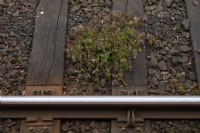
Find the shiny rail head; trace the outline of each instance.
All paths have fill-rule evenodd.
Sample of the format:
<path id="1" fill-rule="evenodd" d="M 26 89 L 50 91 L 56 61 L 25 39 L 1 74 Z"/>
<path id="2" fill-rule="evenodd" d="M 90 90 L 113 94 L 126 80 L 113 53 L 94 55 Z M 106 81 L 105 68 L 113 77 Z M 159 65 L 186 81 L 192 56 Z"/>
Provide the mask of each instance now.
<path id="1" fill-rule="evenodd" d="M 104 106 L 151 106 L 200 106 L 200 97 L 198 96 L 1 96 L 0 100 L 1 102 L 1 106 L 8 106 L 19 105 L 23 106 L 24 105 L 29 106 L 27 105 L 48 106 L 95 106 L 99 105 Z"/>

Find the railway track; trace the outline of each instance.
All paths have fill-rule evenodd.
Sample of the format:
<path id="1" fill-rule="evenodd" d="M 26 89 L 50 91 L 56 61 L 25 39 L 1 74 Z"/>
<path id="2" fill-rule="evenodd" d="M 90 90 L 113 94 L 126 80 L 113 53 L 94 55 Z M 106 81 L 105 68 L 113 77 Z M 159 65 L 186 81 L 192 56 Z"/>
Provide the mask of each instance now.
<path id="1" fill-rule="evenodd" d="M 112 122 L 111 132 L 120 132 L 120 130 L 123 126 L 129 132 L 151 132 L 148 126 L 146 120 L 159 119 L 200 119 L 200 98 L 197 96 L 156 96 L 107 96 L 67 96 L 30 96 L 26 97 L 22 96 L 1 96 L 1 111 L 0 118 L 9 118 L 26 119 L 27 128 L 23 127 L 20 132 L 28 132 L 36 130 L 35 132 L 39 130 L 49 132 L 59 132 L 60 128 L 58 119 L 108 119 L 114 120 Z"/>
<path id="2" fill-rule="evenodd" d="M 122 88 L 117 86 L 110 87 L 111 93 L 114 96 L 61 96 L 63 92 L 64 59 L 65 37 L 69 20 L 69 11 L 71 11 L 68 0 L 61 0 L 53 1 L 41 0 L 37 9 L 34 34 L 33 36 L 32 49 L 25 89 L 25 96 L 1 96 L 0 103 L 0 118 L 15 118 L 22 119 L 21 123 L 20 132 L 23 133 L 33 132 L 56 133 L 60 132 L 61 123 L 60 119 L 96 119 L 111 120 L 111 133 L 130 132 L 150 133 L 150 120 L 155 119 L 200 119 L 200 100 L 198 96 L 146 96 L 153 91 L 149 92 L 148 85 L 146 52 L 146 48 L 143 48 L 142 52 L 138 54 L 137 58 L 132 60 L 134 61 L 133 68 L 125 73 L 125 79 L 128 84 L 127 87 Z M 200 41 L 197 35 L 200 35 L 200 19 L 199 14 L 200 10 L 200 6 L 192 0 L 185 0 L 187 12 L 190 24 L 189 28 L 195 67 L 195 72 L 197 76 L 197 85 L 200 86 L 200 53 L 199 55 Z M 144 15 L 143 2 L 140 0 L 113 0 L 111 8 L 114 10 L 130 14 L 131 17 L 140 16 Z M 144 25 L 140 30 L 142 32 L 146 31 Z M 101 1 L 97 1 L 97 5 L 102 4 Z M 107 6 L 103 4 L 100 6 L 104 8 Z M 56 7 L 53 9 L 49 7 Z"/>

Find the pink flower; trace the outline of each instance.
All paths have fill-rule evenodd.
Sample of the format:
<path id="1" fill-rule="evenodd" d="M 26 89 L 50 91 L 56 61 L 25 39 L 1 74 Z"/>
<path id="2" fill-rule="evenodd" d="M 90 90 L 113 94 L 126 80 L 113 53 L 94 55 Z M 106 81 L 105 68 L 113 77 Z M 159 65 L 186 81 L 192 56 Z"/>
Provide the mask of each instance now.
<path id="1" fill-rule="evenodd" d="M 145 43 L 143 38 L 142 40 L 141 38 L 140 42 L 144 44 Z"/>

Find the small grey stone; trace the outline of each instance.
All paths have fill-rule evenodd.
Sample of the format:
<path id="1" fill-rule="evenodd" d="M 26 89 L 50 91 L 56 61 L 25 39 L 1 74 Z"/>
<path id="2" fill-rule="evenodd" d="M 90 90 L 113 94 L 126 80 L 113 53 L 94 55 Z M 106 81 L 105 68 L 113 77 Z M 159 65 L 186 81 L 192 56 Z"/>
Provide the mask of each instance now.
<path id="1" fill-rule="evenodd" d="M 184 36 L 188 39 L 190 38 L 190 33 L 189 32 Z"/>
<path id="2" fill-rule="evenodd" d="M 85 128 L 86 131 L 90 131 L 90 127 L 86 125 Z"/>
<path id="3" fill-rule="evenodd" d="M 175 48 L 173 46 L 173 48 L 169 50 L 169 54 L 172 55 L 179 53 L 179 51 Z"/>
<path id="4" fill-rule="evenodd" d="M 15 17 L 18 17 L 19 16 L 19 12 L 17 11 L 12 14 L 14 18 Z"/>
<path id="5" fill-rule="evenodd" d="M 163 122 L 164 123 L 160 123 L 160 128 L 164 128 L 167 127 L 167 123 Z"/>
<path id="6" fill-rule="evenodd" d="M 16 76 L 18 72 L 17 70 L 14 70 L 9 73 L 13 76 L 12 77 L 16 78 Z"/>
<path id="7" fill-rule="evenodd" d="M 12 69 L 13 67 L 13 66 L 8 60 L 7 64 L 6 68 L 7 66 L 7 69 Z"/>
<path id="8" fill-rule="evenodd" d="M 190 24 L 189 19 L 185 19 L 187 20 L 183 20 L 183 26 L 185 30 L 189 31 Z"/>
<path id="9" fill-rule="evenodd" d="M 151 89 L 152 88 L 156 88 L 156 87 L 153 83 L 149 83 Z"/>
<path id="10" fill-rule="evenodd" d="M 163 80 L 168 80 L 171 76 L 171 74 L 164 74 L 163 76 Z"/>
<path id="11" fill-rule="evenodd" d="M 161 90 L 162 94 L 165 88 L 166 83 L 164 82 L 159 82 L 159 86 L 157 87 Z"/>
<path id="12" fill-rule="evenodd" d="M 22 76 L 21 76 L 17 79 L 22 80 L 26 79 Z"/>
<path id="13" fill-rule="evenodd" d="M 153 89 L 148 89 L 150 95 L 151 94 L 161 94 L 161 92 L 157 90 Z"/>
<path id="14" fill-rule="evenodd" d="M 178 75 L 177 74 L 176 70 L 173 68 L 171 70 L 171 74 L 174 76 Z"/>
<path id="15" fill-rule="evenodd" d="M 178 39 L 174 39 L 172 42 L 172 44 L 179 44 L 180 41 Z"/>
<path id="16" fill-rule="evenodd" d="M 1 0 L 0 3 L 0 5 L 4 5 L 5 3 Z"/>
<path id="17" fill-rule="evenodd" d="M 158 133 L 158 131 L 154 130 L 150 133 Z"/>
<path id="18" fill-rule="evenodd" d="M 164 71 L 167 70 L 167 66 L 165 62 L 163 61 L 162 61 L 158 63 L 158 67 L 162 70 Z"/>
<path id="19" fill-rule="evenodd" d="M 148 71 L 148 74 L 151 75 L 155 74 L 156 72 L 156 70 L 155 69 L 151 69 L 151 67 Z"/>
<path id="20" fill-rule="evenodd" d="M 0 66 L 0 76 L 2 76 L 4 72 L 5 73 L 6 72 L 6 66 L 5 65 L 2 65 Z M 2 74 L 2 75 L 1 74 Z"/>
<path id="21" fill-rule="evenodd" d="M 78 11 L 80 9 L 81 5 L 79 4 L 80 5 L 76 5 L 72 7 L 70 11 L 73 13 Z"/>
<path id="22" fill-rule="evenodd" d="M 171 4 L 171 0 L 165 0 L 166 5 L 167 5 L 169 8 Z"/>
<path id="23" fill-rule="evenodd" d="M 94 4 L 98 4 L 99 0 L 94 0 L 93 2 Z"/>
<path id="24" fill-rule="evenodd" d="M 86 128 L 85 125 L 81 125 L 80 128 L 81 128 L 81 132 L 85 132 L 86 129 L 84 128 Z"/>
<path id="25" fill-rule="evenodd" d="M 193 0 L 193 5 L 198 6 L 199 4 L 198 0 Z"/>
<path id="26" fill-rule="evenodd" d="M 98 128 L 97 130 L 96 128 L 92 130 L 92 133 L 99 133 Z"/>
<path id="27" fill-rule="evenodd" d="M 171 91 L 171 87 L 170 89 L 169 85 L 166 85 L 165 90 L 167 91 Z"/>
<path id="28" fill-rule="evenodd" d="M 180 61 L 180 62 L 184 64 L 188 62 L 189 60 L 190 59 L 186 56 L 185 56 L 181 58 Z"/>
<path id="29" fill-rule="evenodd" d="M 196 127 L 196 125 L 194 121 L 190 121 L 189 123 L 190 127 Z"/>
<path id="30" fill-rule="evenodd" d="M 105 5 L 107 6 L 111 6 L 112 4 L 113 3 L 109 0 L 105 0 Z"/>
<path id="31" fill-rule="evenodd" d="M 105 122 L 101 122 L 101 127 L 105 129 L 107 126 Z"/>
<path id="32" fill-rule="evenodd" d="M 165 8 L 161 5 L 158 5 L 156 9 L 157 11 L 161 11 Z M 162 16 L 164 16 L 164 12 L 162 12 L 158 13 Z"/>
<path id="33" fill-rule="evenodd" d="M 155 85 L 159 85 L 159 83 L 156 77 L 152 77 L 151 80 L 151 82 Z"/>
<path id="34" fill-rule="evenodd" d="M 12 31 L 10 32 L 10 36 L 14 37 L 12 36 L 14 36 L 14 32 Z"/>
<path id="35" fill-rule="evenodd" d="M 151 5 L 152 4 L 151 0 L 147 0 L 148 4 Z"/>
<path id="36" fill-rule="evenodd" d="M 185 74 L 181 74 L 179 77 L 179 81 L 183 83 L 186 81 L 185 76 Z"/>
<path id="37" fill-rule="evenodd" d="M 191 48 L 187 46 L 181 46 L 182 53 L 183 52 L 187 52 L 191 51 Z"/>
<path id="38" fill-rule="evenodd" d="M 10 83 L 5 80 L 2 81 L 2 86 L 7 87 L 5 88 L 10 88 L 11 87 Z"/>
<path id="39" fill-rule="evenodd" d="M 168 53 L 164 50 L 161 50 L 160 53 L 162 55 L 164 55 Z"/>
<path id="40" fill-rule="evenodd" d="M 196 127 L 192 127 L 191 131 L 192 129 L 192 132 L 198 133 L 200 130 Z"/>
<path id="41" fill-rule="evenodd" d="M 179 63 L 181 58 L 178 56 L 173 56 L 172 59 L 172 63 L 174 64 L 178 64 Z"/>
<path id="42" fill-rule="evenodd" d="M 90 123 L 90 127 L 94 128 L 95 126 L 95 121 L 91 121 Z"/>
<path id="43" fill-rule="evenodd" d="M 78 71 L 72 66 L 71 66 L 67 68 L 66 73 L 70 75 L 74 76 L 78 75 Z"/>
<path id="44" fill-rule="evenodd" d="M 194 81 L 195 79 L 196 81 L 196 75 L 193 71 L 191 72 L 190 73 L 188 76 L 190 79 Z"/>
<path id="45" fill-rule="evenodd" d="M 104 6 L 105 5 L 104 0 L 99 0 L 99 6 Z"/>
<path id="46" fill-rule="evenodd" d="M 182 130 L 182 133 L 191 133 L 191 128 L 188 126 L 184 126 Z"/>
<path id="47" fill-rule="evenodd" d="M 164 55 L 160 55 L 159 53 L 160 52 L 156 53 L 156 59 L 158 62 L 162 60 L 163 56 Z"/>
<path id="48" fill-rule="evenodd" d="M 168 127 L 169 126 L 165 127 L 165 132 L 168 133 L 170 132 L 170 128 Z"/>
<path id="49" fill-rule="evenodd" d="M 23 76 L 27 75 L 27 72 L 24 71 L 20 71 L 20 74 Z"/>
<path id="50" fill-rule="evenodd" d="M 158 63 L 155 57 L 152 57 L 150 61 L 149 62 L 149 66 L 152 67 L 156 67 Z"/>

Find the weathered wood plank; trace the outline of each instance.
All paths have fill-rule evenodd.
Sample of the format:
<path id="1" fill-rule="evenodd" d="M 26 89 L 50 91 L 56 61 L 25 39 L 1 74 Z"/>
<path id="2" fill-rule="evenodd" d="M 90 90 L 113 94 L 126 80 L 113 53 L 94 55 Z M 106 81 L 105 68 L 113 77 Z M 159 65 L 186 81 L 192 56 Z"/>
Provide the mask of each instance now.
<path id="1" fill-rule="evenodd" d="M 146 48 L 144 48 L 143 47 L 142 52 L 138 53 L 137 58 L 133 59 L 133 82 L 132 82 L 134 86 L 142 86 L 147 85 L 147 74 L 146 57 Z M 128 0 L 127 7 L 127 13 L 132 17 L 130 18 L 138 17 L 142 17 L 143 13 L 143 4 L 142 0 Z M 144 32 L 144 26 L 140 29 L 138 29 L 139 31 Z"/>
<path id="2" fill-rule="evenodd" d="M 142 0 L 127 0 L 127 12 L 132 18 L 137 17 L 141 17 L 143 14 L 143 4 Z"/>
<path id="3" fill-rule="evenodd" d="M 125 13 L 127 12 L 127 0 L 113 0 L 113 11 L 119 11 Z M 132 75 L 132 68 L 131 70 L 124 72 L 124 77 L 125 81 L 127 84 L 128 85 L 132 85 L 133 78 Z"/>
<path id="4" fill-rule="evenodd" d="M 33 46 L 31 55 L 30 62 L 28 69 L 28 75 L 26 84 L 29 85 L 62 85 L 63 83 L 64 67 L 64 50 L 65 38 L 67 22 L 68 6 L 68 0 L 41 0 L 39 6 L 37 10 L 37 18 L 36 18 L 34 34 L 33 39 Z"/>
<path id="5" fill-rule="evenodd" d="M 190 36 L 193 49 L 193 53 L 195 62 L 195 66 L 197 78 L 197 83 L 199 87 L 200 90 L 200 5 L 196 6 L 194 5 L 192 0 L 185 0 L 186 4 L 187 11 L 187 15 L 189 19 L 190 23 Z"/>
<path id="6" fill-rule="evenodd" d="M 113 0 L 113 11 L 119 11 L 125 13 L 126 13 L 127 9 L 127 0 Z"/>

